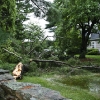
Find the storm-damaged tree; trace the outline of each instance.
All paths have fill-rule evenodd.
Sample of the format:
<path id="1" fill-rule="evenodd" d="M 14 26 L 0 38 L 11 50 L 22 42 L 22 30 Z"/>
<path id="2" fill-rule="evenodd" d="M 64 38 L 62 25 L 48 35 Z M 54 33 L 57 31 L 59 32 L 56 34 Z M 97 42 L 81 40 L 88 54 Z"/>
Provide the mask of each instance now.
<path id="1" fill-rule="evenodd" d="M 55 0 L 53 5 L 50 9 L 47 14 L 48 14 L 48 16 L 47 20 L 50 22 L 48 26 L 46 27 L 52 27 L 58 29 L 60 24 L 61 26 L 62 24 L 62 30 L 64 31 L 59 32 L 59 36 L 63 37 L 65 38 L 59 41 L 61 41 L 66 42 L 67 40 L 66 36 L 69 32 L 70 30 L 74 29 L 74 31 L 75 31 L 79 30 L 80 32 L 81 39 L 80 52 L 80 58 L 85 58 L 85 56 L 86 52 L 89 39 L 90 34 L 94 31 L 94 29 L 98 29 L 99 31 L 100 19 L 100 1 L 98 0 L 83 0 L 85 1 L 81 0 Z M 77 41 L 76 39 L 73 41 Z M 96 28 L 95 27 L 96 25 Z"/>
<path id="2" fill-rule="evenodd" d="M 9 42 L 6 42 L 10 44 L 8 45 L 7 46 L 6 44 L 5 49 L 11 52 L 17 53 L 17 54 L 21 56 L 21 55 L 23 51 L 21 47 L 22 40 L 26 39 L 26 37 L 24 31 L 24 27 L 23 22 L 27 20 L 28 20 L 28 16 L 26 16 L 30 13 L 35 13 L 35 15 L 40 15 L 41 17 L 41 14 L 44 15 L 44 13 L 46 10 L 47 4 L 49 4 L 44 1 L 45 0 L 40 1 L 42 0 L 33 0 L 35 1 L 29 0 L 15 0 L 17 1 L 11 0 L 13 1 L 5 0 L 7 1 L 1 0 L 0 3 L 1 7 L 0 8 L 0 27 L 4 30 L 6 30 L 12 33 L 12 30 L 14 34 L 12 39 L 12 36 L 10 37 Z M 10 56 L 12 55 L 7 54 Z M 12 58 L 11 61 L 13 62 Z M 5 57 L 7 56 L 2 56 Z M 35 3 L 32 3 L 33 2 Z M 15 56 L 14 57 L 15 59 Z M 9 58 L 10 60 L 10 57 Z"/>

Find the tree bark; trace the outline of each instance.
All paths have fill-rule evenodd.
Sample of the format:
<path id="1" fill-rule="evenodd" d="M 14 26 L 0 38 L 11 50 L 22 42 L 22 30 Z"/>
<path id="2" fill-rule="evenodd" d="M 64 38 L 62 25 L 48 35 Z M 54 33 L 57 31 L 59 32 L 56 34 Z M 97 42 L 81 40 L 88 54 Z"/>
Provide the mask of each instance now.
<path id="1" fill-rule="evenodd" d="M 92 24 L 90 26 L 89 22 L 92 20 L 88 20 L 88 25 L 86 24 L 82 25 L 84 24 L 81 25 L 82 31 L 82 42 L 80 51 L 80 55 L 79 58 L 85 58 L 86 53 L 87 49 L 88 42 L 89 38 L 90 33 L 91 35 L 91 29 L 92 31 L 93 27 L 98 21 L 94 18 L 92 22 L 91 21 Z"/>
<path id="2" fill-rule="evenodd" d="M 85 29 L 86 28 L 82 29 L 82 41 L 80 49 L 80 54 L 79 58 L 81 59 L 86 58 L 85 56 L 86 54 L 87 48 L 87 44 L 88 40 L 87 42 L 86 38 L 85 34 L 86 36 Z"/>
<path id="3" fill-rule="evenodd" d="M 71 67 L 74 67 L 69 64 L 65 62 L 53 60 L 45 60 L 35 59 L 31 59 L 31 61 L 33 61 L 37 63 L 41 62 L 45 62 L 46 64 L 46 62 L 53 63 L 60 65 L 67 65 Z"/>
<path id="4" fill-rule="evenodd" d="M 4 48 L 2 49 L 9 53 L 14 55 L 19 58 L 22 59 L 22 57 L 14 53 L 7 50 L 7 49 Z"/>

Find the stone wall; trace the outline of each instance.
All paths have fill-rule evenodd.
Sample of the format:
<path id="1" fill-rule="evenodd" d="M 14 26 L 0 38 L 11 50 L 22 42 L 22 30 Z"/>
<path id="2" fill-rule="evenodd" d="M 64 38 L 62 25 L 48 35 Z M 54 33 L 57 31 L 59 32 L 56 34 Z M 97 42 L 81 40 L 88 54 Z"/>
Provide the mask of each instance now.
<path id="1" fill-rule="evenodd" d="M 70 100 L 68 99 L 67 99 L 61 96 L 59 92 L 43 87 L 42 86 L 38 84 L 26 83 L 20 82 L 16 82 L 16 80 L 11 76 L 13 75 L 10 75 L 8 70 L 6 70 L 0 69 L 0 100 Z"/>

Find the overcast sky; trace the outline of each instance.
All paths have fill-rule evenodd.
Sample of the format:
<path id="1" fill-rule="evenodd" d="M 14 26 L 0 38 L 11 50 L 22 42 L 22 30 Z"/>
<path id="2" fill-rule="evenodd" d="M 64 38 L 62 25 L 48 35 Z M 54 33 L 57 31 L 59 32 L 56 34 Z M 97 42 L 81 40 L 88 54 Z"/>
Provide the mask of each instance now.
<path id="1" fill-rule="evenodd" d="M 55 0 L 44 0 L 47 1 L 53 2 Z"/>
<path id="2" fill-rule="evenodd" d="M 32 14 L 30 14 L 27 16 L 31 19 L 23 23 L 26 24 L 33 23 L 40 26 L 44 31 L 46 33 L 43 35 L 48 36 L 53 36 L 53 33 L 49 32 L 49 30 L 47 29 L 45 29 L 45 24 L 49 23 L 47 22 L 43 19 L 38 18 L 33 15 L 35 14 L 30 13 Z M 53 2 L 55 0 L 45 0 L 48 1 Z M 51 37 L 50 39 L 52 39 Z"/>

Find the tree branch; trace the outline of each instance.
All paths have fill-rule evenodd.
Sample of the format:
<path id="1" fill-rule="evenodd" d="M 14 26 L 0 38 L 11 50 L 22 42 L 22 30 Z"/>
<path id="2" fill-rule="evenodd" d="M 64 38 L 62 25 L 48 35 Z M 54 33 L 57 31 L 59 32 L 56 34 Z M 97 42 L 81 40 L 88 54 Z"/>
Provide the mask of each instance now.
<path id="1" fill-rule="evenodd" d="M 53 60 L 45 60 L 35 59 L 31 59 L 31 61 L 38 62 L 49 62 L 59 64 L 63 65 L 67 65 L 71 67 L 72 68 L 74 67 L 70 65 L 65 62 Z"/>
<path id="2" fill-rule="evenodd" d="M 4 48 L 3 49 L 3 50 L 9 53 L 14 55 L 19 58 L 22 59 L 22 57 L 12 52 L 11 52 L 8 50 Z"/>
<path id="3" fill-rule="evenodd" d="M 40 44 L 39 42 L 39 45 L 43 43 L 48 37 L 54 37 L 52 36 L 46 36 Z M 26 55 L 28 55 L 34 50 L 37 45 L 36 46 L 32 48 L 32 50 Z"/>
<path id="4" fill-rule="evenodd" d="M 44 13 L 43 9 L 40 8 L 34 1 L 35 0 L 31 0 L 33 4 L 45 14 L 45 11 Z"/>

